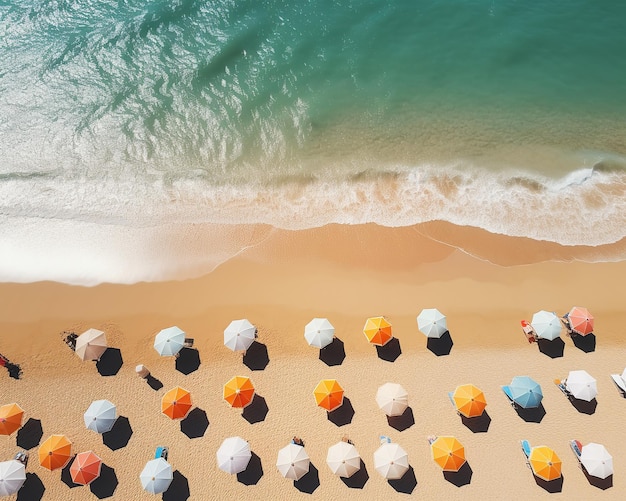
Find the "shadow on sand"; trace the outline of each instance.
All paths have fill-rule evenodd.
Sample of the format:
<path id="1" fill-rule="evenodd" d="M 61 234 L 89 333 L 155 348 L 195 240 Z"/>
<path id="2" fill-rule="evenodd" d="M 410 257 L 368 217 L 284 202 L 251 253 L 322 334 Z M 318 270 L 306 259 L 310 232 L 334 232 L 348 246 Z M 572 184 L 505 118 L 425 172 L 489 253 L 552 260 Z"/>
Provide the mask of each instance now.
<path id="1" fill-rule="evenodd" d="M 387 416 L 388 425 L 399 431 L 403 431 L 409 428 L 415 424 L 414 414 L 410 406 L 405 409 L 402 415 L 396 416 Z"/>
<path id="2" fill-rule="evenodd" d="M 191 410 L 184 419 L 180 421 L 181 432 L 191 439 L 203 437 L 209 425 L 209 421 L 206 412 L 200 408 L 196 407 Z"/>
<path id="3" fill-rule="evenodd" d="M 565 344 L 563 340 L 559 337 L 558 337 L 551 341 L 546 339 L 538 339 L 537 344 L 540 352 L 551 358 L 558 358 L 563 357 Z"/>
<path id="4" fill-rule="evenodd" d="M 334 366 L 341 365 L 346 358 L 344 342 L 339 339 L 340 338 L 335 337 L 331 343 L 319 351 L 319 359 L 329 366 Z"/>
<path id="5" fill-rule="evenodd" d="M 457 471 L 444 471 L 443 475 L 446 480 L 455 486 L 460 487 L 470 484 L 473 473 L 471 467 L 467 461 L 466 461 L 461 468 Z"/>
<path id="6" fill-rule="evenodd" d="M 114 468 L 102 463 L 100 476 L 88 485 L 92 493 L 99 499 L 104 499 L 110 497 L 112 497 L 119 483 Z"/>
<path id="7" fill-rule="evenodd" d="M 198 350 L 193 348 L 183 347 L 178 353 L 175 363 L 175 367 L 177 371 L 185 375 L 189 375 L 199 369 L 201 362 L 199 352 Z"/>
<path id="8" fill-rule="evenodd" d="M 427 349 L 437 356 L 445 356 L 450 354 L 453 345 L 454 343 L 448 330 L 439 338 L 428 338 L 427 343 Z"/>
<path id="9" fill-rule="evenodd" d="M 237 480 L 241 483 L 247 486 L 256 485 L 260 480 L 264 474 L 262 466 L 261 458 L 253 452 L 251 452 L 251 458 L 245 470 L 237 474 Z"/>
<path id="10" fill-rule="evenodd" d="M 546 414 L 545 408 L 541 402 L 538 407 L 534 408 L 523 408 L 515 404 L 513 407 L 520 418 L 526 422 L 533 423 L 540 423 Z"/>
<path id="11" fill-rule="evenodd" d="M 266 368 L 270 361 L 267 346 L 264 344 L 257 341 L 254 341 L 243 356 L 243 362 L 251 371 L 261 371 Z"/>
<path id="12" fill-rule="evenodd" d="M 167 490 L 163 493 L 162 498 L 163 501 L 186 501 L 190 496 L 190 492 L 188 479 L 177 470 L 173 471 L 173 479 Z"/>
<path id="13" fill-rule="evenodd" d="M 388 480 L 389 485 L 393 487 L 397 492 L 407 494 L 411 494 L 417 485 L 417 481 L 413 467 L 409 465 L 409 468 L 401 478 L 393 480 Z"/>
<path id="14" fill-rule="evenodd" d="M 598 477 L 592 476 L 587 472 L 585 468 L 581 468 L 590 485 L 602 490 L 605 490 L 613 487 L 613 475 L 609 475 L 609 476 L 603 479 Z"/>
<path id="15" fill-rule="evenodd" d="M 596 348 L 596 337 L 594 333 L 590 333 L 584 336 L 576 334 L 572 334 L 571 337 L 573 343 L 577 348 L 586 353 L 594 352 Z"/>
<path id="16" fill-rule="evenodd" d="M 75 456 L 72 456 L 66 465 L 62 468 L 61 473 L 61 481 L 65 484 L 71 489 L 73 488 L 82 486 L 82 484 L 78 484 L 73 482 L 70 471 L 71 466 L 75 460 Z"/>
<path id="17" fill-rule="evenodd" d="M 23 426 L 17 431 L 16 442 L 17 446 L 23 449 L 28 450 L 38 446 L 43 435 L 41 420 L 29 418 Z"/>
<path id="18" fill-rule="evenodd" d="M 376 346 L 378 357 L 382 360 L 390 362 L 394 362 L 402 353 L 400 342 L 398 338 L 393 337 L 383 346 Z"/>
<path id="19" fill-rule="evenodd" d="M 17 501 L 40 501 L 44 495 L 45 487 L 38 475 L 34 473 L 26 472 L 26 479 L 24 483 L 17 493 Z"/>
<path id="20" fill-rule="evenodd" d="M 258 394 L 255 394 L 251 403 L 243 409 L 242 415 L 245 420 L 252 424 L 264 421 L 269 411 L 265 398 Z"/>
<path id="21" fill-rule="evenodd" d="M 319 472 L 317 468 L 311 462 L 309 465 L 309 471 L 302 477 L 298 480 L 294 481 L 294 487 L 301 492 L 308 494 L 312 494 L 320 485 L 319 476 Z"/>
<path id="22" fill-rule="evenodd" d="M 123 365 L 123 361 L 120 349 L 108 347 L 104 352 L 100 358 L 96 363 L 96 367 L 99 374 L 103 376 L 113 376 L 117 374 Z"/>
<path id="23" fill-rule="evenodd" d="M 152 389 L 156 391 L 160 389 L 164 386 L 162 382 L 156 378 L 149 374 L 146 378 L 147 383 Z"/>
<path id="24" fill-rule="evenodd" d="M 116 420 L 111 430 L 102 434 L 103 443 L 112 450 L 117 450 L 126 446 L 128 443 L 133 433 L 128 417 L 120 416 Z"/>
<path id="25" fill-rule="evenodd" d="M 342 405 L 333 411 L 327 412 L 327 419 L 337 426 L 340 427 L 351 423 L 354 416 L 355 412 L 350 400 L 344 396 Z"/>
<path id="26" fill-rule="evenodd" d="M 533 474 L 535 481 L 537 485 L 545 490 L 550 493 L 557 493 L 562 491 L 562 488 L 564 479 L 563 475 L 556 479 L 549 481 L 540 478 Z"/>
<path id="27" fill-rule="evenodd" d="M 355 489 L 363 489 L 365 485 L 369 479 L 369 475 L 366 468 L 365 464 L 361 458 L 359 471 L 355 472 L 350 478 L 339 477 L 347 487 Z"/>
<path id="28" fill-rule="evenodd" d="M 491 418 L 486 410 L 480 416 L 468 418 L 468 417 L 461 415 L 461 420 L 464 425 L 474 433 L 484 433 L 488 431 L 491 422 Z"/>
<path id="29" fill-rule="evenodd" d="M 598 403 L 596 397 L 589 401 L 582 400 L 571 397 L 569 399 L 573 407 L 580 413 L 590 415 L 595 414 Z"/>

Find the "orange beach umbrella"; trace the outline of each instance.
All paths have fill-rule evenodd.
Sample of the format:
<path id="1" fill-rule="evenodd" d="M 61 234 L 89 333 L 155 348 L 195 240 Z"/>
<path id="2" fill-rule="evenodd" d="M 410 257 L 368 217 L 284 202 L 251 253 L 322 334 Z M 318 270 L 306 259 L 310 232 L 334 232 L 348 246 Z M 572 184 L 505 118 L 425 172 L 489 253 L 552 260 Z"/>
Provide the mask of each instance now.
<path id="1" fill-rule="evenodd" d="M 83 485 L 87 485 L 100 476 L 102 462 L 101 458 L 91 451 L 78 453 L 70 468 L 70 474 L 74 483 Z"/>
<path id="2" fill-rule="evenodd" d="M 584 336 L 593 332 L 594 324 L 594 318 L 587 308 L 579 307 L 573 307 L 568 314 L 568 320 L 573 331 Z"/>
<path id="3" fill-rule="evenodd" d="M 326 379 L 319 382 L 314 391 L 314 395 L 318 406 L 319 406 L 329 411 L 333 411 L 343 404 L 343 399 L 344 391 L 340 384 L 335 379 Z"/>
<path id="4" fill-rule="evenodd" d="M 478 388 L 472 384 L 465 384 L 457 387 L 453 393 L 452 398 L 457 409 L 461 414 L 468 418 L 475 417 L 482 415 L 487 404 L 483 392 Z"/>
<path id="5" fill-rule="evenodd" d="M 367 319 L 363 331 L 369 342 L 374 345 L 383 346 L 393 338 L 391 325 L 384 317 L 380 316 L 378 317 L 372 317 Z"/>
<path id="6" fill-rule="evenodd" d="M 51 435 L 39 448 L 38 453 L 40 465 L 52 471 L 56 469 L 64 467 L 70 459 L 71 455 L 71 442 L 63 435 Z"/>
<path id="7" fill-rule="evenodd" d="M 463 465 L 466 462 L 464 450 L 464 446 L 454 437 L 448 436 L 440 436 L 431 445 L 431 450 L 434 461 L 441 466 L 444 471 L 458 471 Z"/>
<path id="8" fill-rule="evenodd" d="M 233 407 L 243 408 L 251 402 L 255 393 L 255 389 L 252 383 L 248 377 L 235 376 L 223 386 L 223 398 Z"/>
<path id="9" fill-rule="evenodd" d="M 12 404 L 7 404 L 0 407 L 0 435 L 10 435 L 22 426 L 23 413 L 24 413 L 23 409 L 16 403 L 10 403 Z"/>
<path id="10" fill-rule="evenodd" d="M 532 470 L 535 475 L 547 481 L 550 481 L 559 478 L 561 475 L 561 468 L 562 462 L 554 450 L 546 446 L 537 446 L 532 448 L 529 458 L 529 462 Z"/>
<path id="11" fill-rule="evenodd" d="M 192 405 L 190 392 L 182 388 L 177 386 L 166 393 L 162 398 L 161 405 L 162 413 L 163 413 L 172 419 L 180 419 L 185 417 L 191 409 Z"/>

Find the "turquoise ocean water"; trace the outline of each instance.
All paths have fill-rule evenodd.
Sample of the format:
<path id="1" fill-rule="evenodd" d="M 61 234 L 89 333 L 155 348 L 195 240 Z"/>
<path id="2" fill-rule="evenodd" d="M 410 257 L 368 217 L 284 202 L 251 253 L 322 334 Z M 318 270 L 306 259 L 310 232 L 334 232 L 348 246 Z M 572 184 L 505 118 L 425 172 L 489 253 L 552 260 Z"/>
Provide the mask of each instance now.
<path id="1" fill-rule="evenodd" d="M 0 0 L 0 279 L 18 281 L 48 279 L 85 283 L 166 278 L 157 270 L 135 266 L 132 275 L 112 271 L 125 265 L 125 255 L 140 255 L 152 236 L 181 225 L 259 223 L 297 230 L 333 223 L 407 226 L 435 220 L 480 227 L 491 232 L 574 245 L 598 246 L 619 241 L 626 235 L 626 40 L 626 3 L 606 0 L 560 0 L 537 2 L 506 0 L 211 1 Z M 144 235 L 140 245 L 132 240 L 137 231 Z"/>

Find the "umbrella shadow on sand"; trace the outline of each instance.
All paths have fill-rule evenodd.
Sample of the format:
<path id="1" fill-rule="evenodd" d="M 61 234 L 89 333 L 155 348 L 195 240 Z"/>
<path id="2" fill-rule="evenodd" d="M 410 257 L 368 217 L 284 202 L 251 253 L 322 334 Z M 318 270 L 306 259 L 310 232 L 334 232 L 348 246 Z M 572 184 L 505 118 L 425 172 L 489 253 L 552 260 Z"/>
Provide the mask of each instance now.
<path id="1" fill-rule="evenodd" d="M 242 416 L 247 421 L 252 424 L 264 421 L 269 411 L 265 398 L 255 392 L 252 402 L 243 409 Z"/>
<path id="2" fill-rule="evenodd" d="M 325 347 L 319 350 L 319 359 L 329 366 L 337 366 L 342 364 L 346 357 L 344 342 L 338 338 L 334 337 L 332 342 Z"/>
<path id="3" fill-rule="evenodd" d="M 257 371 L 261 371 L 266 368 L 270 361 L 267 346 L 264 344 L 257 341 L 254 341 L 246 351 L 243 357 L 243 362 L 250 370 Z"/>
<path id="4" fill-rule="evenodd" d="M 336 409 L 332 411 L 327 412 L 327 419 L 337 426 L 340 427 L 351 423 L 354 416 L 355 412 L 350 400 L 344 396 L 342 405 Z"/>
<path id="5" fill-rule="evenodd" d="M 308 472 L 298 480 L 294 480 L 294 487 L 301 492 L 311 494 L 318 488 L 320 484 L 319 477 L 319 472 L 317 468 L 310 462 Z"/>
<path id="6" fill-rule="evenodd" d="M 61 481 L 65 484 L 71 489 L 73 488 L 82 486 L 82 484 L 78 484 L 73 481 L 71 476 L 70 469 L 75 459 L 74 455 L 62 469 L 61 474 Z"/>
<path id="7" fill-rule="evenodd" d="M 541 402 L 538 407 L 534 408 L 524 408 L 515 404 L 513 407 L 520 418 L 526 422 L 533 423 L 540 423 L 546 414 L 545 408 Z"/>
<path id="8" fill-rule="evenodd" d="M 605 478 L 604 479 L 590 475 L 582 465 L 581 468 L 589 484 L 593 486 L 602 490 L 605 490 L 613 487 L 613 476 L 612 474 Z"/>
<path id="9" fill-rule="evenodd" d="M 593 398 L 591 401 L 587 401 L 570 397 L 569 396 L 569 400 L 574 408 L 580 413 L 590 415 L 594 414 L 596 412 L 597 404 L 597 399 Z"/>
<path id="10" fill-rule="evenodd" d="M 551 358 L 558 358 L 563 357 L 565 344 L 563 340 L 559 337 L 558 337 L 551 341 L 546 339 L 538 339 L 537 344 L 540 352 Z"/>
<path id="11" fill-rule="evenodd" d="M 17 493 L 17 501 L 40 501 L 44 495 L 45 487 L 38 475 L 34 473 L 26 472 L 26 479 L 24 483 Z"/>
<path id="12" fill-rule="evenodd" d="M 444 471 L 443 475 L 446 480 L 455 486 L 460 487 L 470 484 L 473 473 L 472 469 L 467 460 L 461 467 L 458 471 Z"/>
<path id="13" fill-rule="evenodd" d="M 548 481 L 537 476 L 533 474 L 533 476 L 537 485 L 545 490 L 550 493 L 555 493 L 562 492 L 562 488 L 564 479 L 563 475 L 553 480 Z"/>
<path id="14" fill-rule="evenodd" d="M 192 348 L 184 347 L 178 352 L 176 357 L 175 366 L 176 370 L 184 375 L 188 375 L 197 370 L 201 364 L 200 357 L 198 350 Z"/>
<path id="15" fill-rule="evenodd" d="M 113 496 L 114 493 L 119 483 L 114 469 L 103 463 L 102 462 L 100 476 L 91 482 L 89 485 L 91 492 L 99 499 L 104 499 Z"/>
<path id="16" fill-rule="evenodd" d="M 200 408 L 196 407 L 189 412 L 185 418 L 180 421 L 181 432 L 191 439 L 203 437 L 209 425 L 209 421 L 206 412 Z"/>
<path id="17" fill-rule="evenodd" d="M 128 417 L 119 416 L 116 420 L 111 430 L 102 434 L 103 443 L 112 450 L 117 450 L 126 446 L 128 443 L 133 433 Z"/>
<path id="18" fill-rule="evenodd" d="M 393 336 L 386 344 L 382 346 L 376 346 L 378 357 L 382 360 L 390 362 L 394 362 L 402 353 L 399 339 Z"/>
<path id="19" fill-rule="evenodd" d="M 596 337 L 592 332 L 584 336 L 576 334 L 572 334 L 571 337 L 573 343 L 577 348 L 586 353 L 594 352 L 596 348 Z"/>
<path id="20" fill-rule="evenodd" d="M 390 426 L 398 431 L 403 431 L 409 428 L 415 424 L 414 414 L 412 409 L 409 405 L 402 414 L 398 416 L 387 416 L 387 420 L 389 425 Z"/>
<path id="21" fill-rule="evenodd" d="M 120 349 L 108 347 L 104 352 L 100 358 L 96 363 L 96 367 L 100 375 L 105 376 L 113 376 L 117 374 L 123 365 L 123 361 Z"/>
<path id="22" fill-rule="evenodd" d="M 407 494 L 411 494 L 417 485 L 417 481 L 413 467 L 409 465 L 409 469 L 405 473 L 400 479 L 390 479 L 387 481 L 397 492 Z"/>
<path id="23" fill-rule="evenodd" d="M 17 431 L 16 442 L 17 446 L 23 449 L 28 450 L 38 446 L 43 435 L 41 420 L 29 418 L 23 426 Z"/>
<path id="24" fill-rule="evenodd" d="M 484 433 L 488 431 L 491 422 L 491 418 L 486 410 L 479 416 L 467 418 L 466 416 L 460 415 L 462 423 L 469 429 L 474 433 Z"/>
<path id="25" fill-rule="evenodd" d="M 245 470 L 237 474 L 237 481 L 247 486 L 256 485 L 260 480 L 264 474 L 262 466 L 261 458 L 256 454 L 252 450 L 250 460 Z"/>
<path id="26" fill-rule="evenodd" d="M 173 479 L 167 490 L 163 493 L 162 498 L 163 501 L 186 501 L 190 496 L 190 492 L 188 479 L 177 470 L 173 471 Z"/>
<path id="27" fill-rule="evenodd" d="M 440 338 L 428 338 L 427 343 L 427 349 L 437 356 L 445 356 L 450 354 L 453 344 L 454 344 L 449 331 L 445 331 Z"/>
<path id="28" fill-rule="evenodd" d="M 347 478 L 341 476 L 340 478 L 347 487 L 355 489 L 363 489 L 365 485 L 369 479 L 369 475 L 366 468 L 365 464 L 361 458 L 360 465 L 360 469 L 351 476 Z"/>
<path id="29" fill-rule="evenodd" d="M 157 391 L 162 388 L 164 386 L 162 382 L 150 374 L 145 378 L 147 383 L 153 390 Z"/>

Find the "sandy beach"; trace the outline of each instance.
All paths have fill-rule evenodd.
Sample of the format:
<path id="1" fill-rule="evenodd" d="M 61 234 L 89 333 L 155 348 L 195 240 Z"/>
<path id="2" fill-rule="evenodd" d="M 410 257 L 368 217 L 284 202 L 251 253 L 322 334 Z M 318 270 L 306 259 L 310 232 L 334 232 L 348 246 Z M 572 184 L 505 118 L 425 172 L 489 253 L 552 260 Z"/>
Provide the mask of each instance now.
<path id="1" fill-rule="evenodd" d="M 622 499 L 626 494 L 623 414 L 626 403 L 609 377 L 626 367 L 622 283 L 626 273 L 626 262 L 581 262 L 602 255 L 603 249 L 566 247 L 501 237 L 469 228 L 456 237 L 464 252 L 426 237 L 450 230 L 443 222 L 419 229 L 366 226 L 331 226 L 296 233 L 259 228 L 267 237 L 203 277 L 180 281 L 80 287 L 52 283 L 0 284 L 0 352 L 23 369 L 21 380 L 0 373 L 0 404 L 16 402 L 25 410 L 25 419 L 41 419 L 43 438 L 60 432 L 72 440 L 74 453 L 93 449 L 110 469 L 107 474 L 118 482 L 111 499 L 138 500 L 158 498 L 143 491 L 138 476 L 158 445 L 167 445 L 176 480 L 162 499 L 187 499 L 198 500 L 225 499 L 404 499 L 410 492 L 425 499 Z M 596 319 L 596 347 L 592 352 L 581 351 L 563 331 L 564 356 L 552 358 L 525 341 L 519 322 L 542 308 L 562 315 L 575 305 L 588 307 Z M 62 331 L 82 332 L 91 327 L 105 331 L 110 347 L 119 349 L 124 363 L 114 376 L 100 376 L 94 362 L 83 362 L 62 342 Z M 84 428 L 83 413 L 95 399 L 110 399 L 133 429 L 127 444 L 114 450 L 104 444 L 102 436 Z M 430 456 L 427 435 L 454 435 L 464 444 L 472 476 L 461 488 L 448 481 Z M 616 468 L 612 487 L 602 490 L 589 483 L 568 446 L 570 439 L 604 444 L 613 455 Z M 223 346 L 223 331 L 232 319 L 247 318 L 259 328 L 258 342 L 266 346 L 269 362 L 263 370 L 250 370 L 241 357 Z M 166 391 L 177 385 L 190 390 L 195 407 L 206 412 L 209 424 L 201 437 L 189 438 L 178 423 L 160 413 L 160 399 Z M 193 338 L 202 364 L 188 376 L 176 370 L 174 358 L 159 357 L 152 345 L 156 332 L 175 324 Z M 236 435 L 248 440 L 261 465 L 248 485 L 218 469 L 214 454 L 224 438 Z M 561 492 L 550 493 L 536 482 L 525 463 L 519 440 L 554 448 L 564 462 Z M 545 415 L 539 423 L 525 421 L 512 409 L 501 389 L 515 375 L 529 375 L 543 386 Z M 391 485 L 375 471 L 372 459 L 381 435 L 386 435 L 406 449 L 416 484 Z M 262 421 L 251 423 L 222 400 L 222 385 L 234 375 L 249 376 L 269 409 Z M 360 488 L 350 488 L 326 466 L 326 451 L 347 434 L 361 453 L 368 475 Z M 295 435 L 301 436 L 319 479 L 310 478 L 302 492 L 275 469 L 277 452 Z M 304 326 L 314 317 L 328 317 L 345 347 L 346 357 L 340 365 L 328 366 L 318 358 L 319 350 L 308 346 L 303 336 Z M 467 382 L 482 388 L 488 401 L 485 429 L 476 433 L 462 423 L 446 393 Z M 598 379 L 597 409 L 590 415 L 578 411 L 552 382 L 579 368 Z M 407 389 L 414 422 L 403 431 L 393 428 L 375 402 L 376 389 L 385 382 L 398 382 Z M 337 427 L 315 403 L 312 389 L 324 377 L 339 380 L 354 411 L 349 423 Z M 433 306 L 446 314 L 453 344 L 448 355 L 437 356 L 427 348 L 427 338 L 417 330 L 416 315 Z M 39 466 L 34 446 L 27 470 L 45 485 L 44 500 L 85 500 L 97 498 L 87 487 L 68 488 L 58 471 L 50 472 Z M 393 362 L 380 359 L 361 333 L 366 317 L 384 315 L 391 323 L 400 347 Z M 10 459 L 18 450 L 15 436 L 0 436 L 0 460 Z M 135 366 L 143 363 L 164 386 L 156 391 L 135 374 Z M 625 251 L 623 241 L 608 249 L 613 254 Z M 545 261 L 557 255 L 563 262 Z"/>

